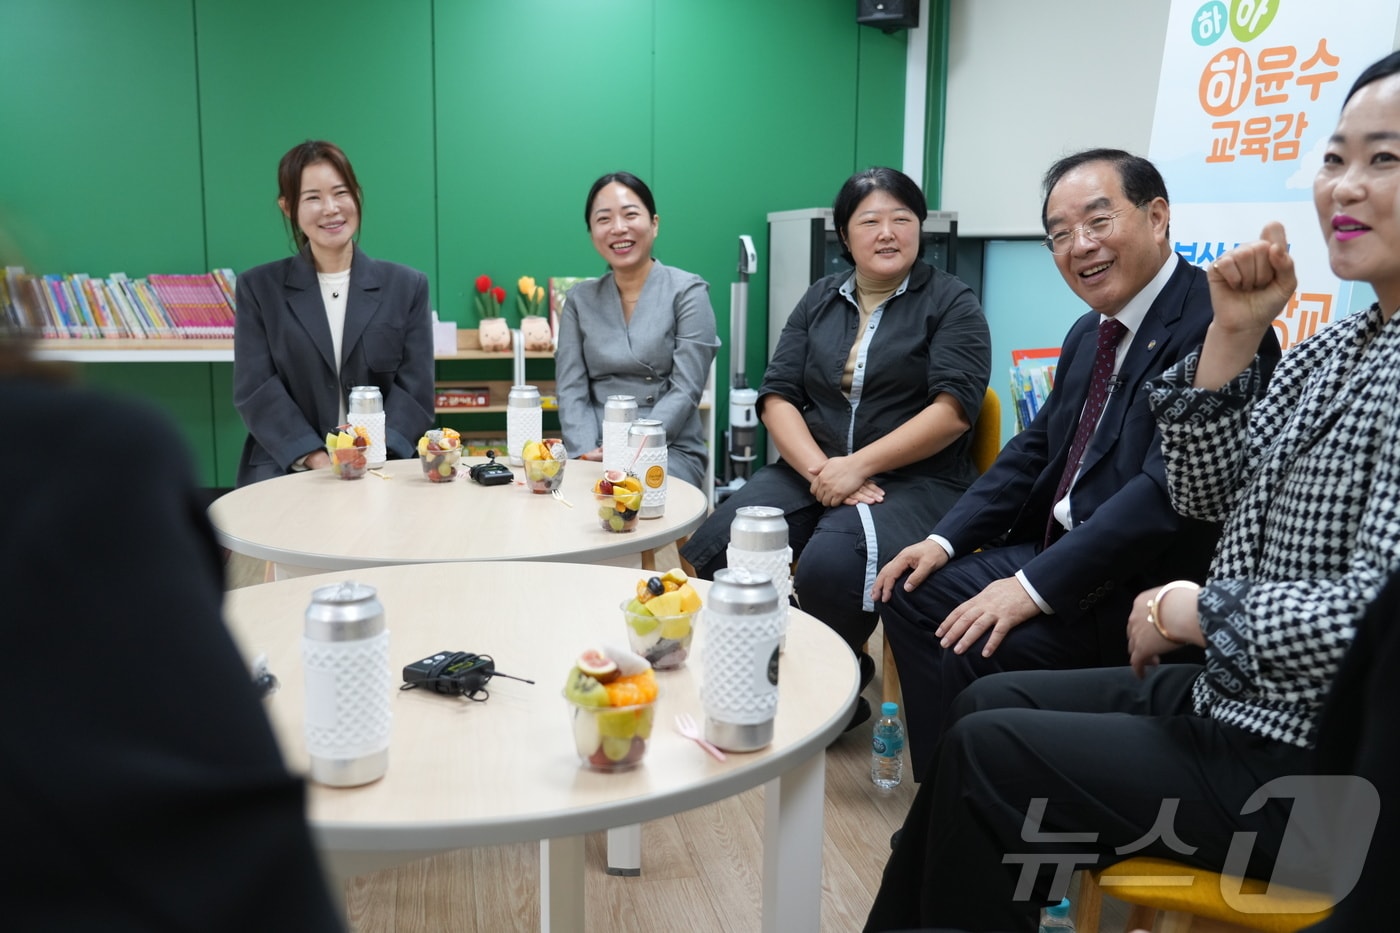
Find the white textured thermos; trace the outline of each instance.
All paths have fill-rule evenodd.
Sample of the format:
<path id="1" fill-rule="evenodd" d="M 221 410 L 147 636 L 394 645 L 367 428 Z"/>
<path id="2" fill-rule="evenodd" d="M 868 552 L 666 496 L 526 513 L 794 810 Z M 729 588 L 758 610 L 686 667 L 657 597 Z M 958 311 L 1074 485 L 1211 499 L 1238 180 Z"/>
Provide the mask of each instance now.
<path id="1" fill-rule="evenodd" d="M 539 389 L 533 385 L 513 385 L 509 392 L 507 400 L 507 442 L 509 462 L 514 465 L 523 465 L 523 445 L 530 440 L 542 440 L 542 404 Z"/>
<path id="2" fill-rule="evenodd" d="M 643 490 L 643 503 L 639 513 L 641 519 L 658 518 L 664 516 L 668 473 L 668 453 L 666 433 L 662 422 L 654 419 L 637 419 L 632 422 L 628 434 L 628 459 L 632 471 L 641 479 Z"/>
<path id="3" fill-rule="evenodd" d="M 790 604 L 792 551 L 788 543 L 788 526 L 782 509 L 769 506 L 746 506 L 738 509 L 731 523 L 730 540 L 727 548 L 726 565 L 730 568 L 746 570 L 750 573 L 768 575 L 778 592 L 780 604 L 786 609 Z M 779 645 L 785 648 L 785 633 Z"/>
<path id="4" fill-rule="evenodd" d="M 305 730 L 312 780 L 332 786 L 353 786 L 369 783 L 383 776 L 387 769 L 392 717 L 391 705 L 392 681 L 384 612 L 374 587 L 347 581 L 314 589 L 305 617 L 302 653 L 305 684 Z"/>
<path id="5" fill-rule="evenodd" d="M 601 431 L 603 465 L 604 471 L 626 471 L 632 461 L 628 446 L 629 429 L 636 418 L 638 408 L 635 396 L 627 395 L 611 395 L 606 398 Z"/>
<path id="6" fill-rule="evenodd" d="M 704 636 L 700 656 L 702 671 L 700 698 L 705 715 L 704 737 L 722 749 L 739 752 L 759 749 L 772 742 L 778 697 L 779 643 L 786 624 L 787 606 L 779 602 L 777 591 L 768 577 L 733 568 L 717 571 L 704 606 Z"/>
<path id="7" fill-rule="evenodd" d="M 367 449 L 366 458 L 369 467 L 383 466 L 387 459 L 385 415 L 382 394 L 377 386 L 353 386 L 349 396 L 347 412 L 347 422 L 353 426 L 364 426 L 369 436 L 369 445 Z"/>
<path id="8" fill-rule="evenodd" d="M 768 576 L 777 590 L 781 602 L 787 603 L 791 590 L 792 551 L 788 543 L 788 527 L 782 509 L 770 506 L 746 506 L 738 509 L 731 524 L 726 563 L 728 567 Z"/>

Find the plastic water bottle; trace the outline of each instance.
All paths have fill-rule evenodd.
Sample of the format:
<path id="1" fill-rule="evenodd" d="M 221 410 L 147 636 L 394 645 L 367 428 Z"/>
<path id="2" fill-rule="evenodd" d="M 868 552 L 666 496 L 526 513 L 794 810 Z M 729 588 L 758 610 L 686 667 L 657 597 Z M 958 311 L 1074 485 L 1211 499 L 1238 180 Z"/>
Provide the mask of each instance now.
<path id="1" fill-rule="evenodd" d="M 1038 933 L 1073 933 L 1075 927 L 1070 914 L 1070 901 L 1064 897 L 1059 904 L 1050 906 L 1044 909 Z"/>
<path id="2" fill-rule="evenodd" d="M 904 746 L 904 729 L 898 717 L 898 703 L 886 702 L 881 706 L 881 716 L 874 726 L 872 744 L 871 778 L 876 787 L 884 791 L 888 791 L 899 785 L 902 779 L 902 754 Z"/>

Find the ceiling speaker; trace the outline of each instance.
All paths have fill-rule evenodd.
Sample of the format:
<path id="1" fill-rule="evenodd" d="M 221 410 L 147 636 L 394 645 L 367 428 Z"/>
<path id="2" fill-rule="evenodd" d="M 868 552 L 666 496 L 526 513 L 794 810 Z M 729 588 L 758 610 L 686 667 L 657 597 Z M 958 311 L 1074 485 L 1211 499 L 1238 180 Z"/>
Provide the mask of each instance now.
<path id="1" fill-rule="evenodd" d="M 857 0 L 857 23 L 879 28 L 888 33 L 899 29 L 914 28 L 919 25 L 919 0 Z"/>

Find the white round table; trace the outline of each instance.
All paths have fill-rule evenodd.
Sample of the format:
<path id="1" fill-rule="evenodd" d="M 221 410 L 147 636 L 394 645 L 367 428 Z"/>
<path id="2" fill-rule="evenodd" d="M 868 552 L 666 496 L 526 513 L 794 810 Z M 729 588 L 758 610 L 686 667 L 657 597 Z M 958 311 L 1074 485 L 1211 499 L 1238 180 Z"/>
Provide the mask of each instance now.
<path id="1" fill-rule="evenodd" d="M 583 834 L 661 817 L 716 801 L 766 783 L 763 882 L 763 928 L 766 932 L 819 929 L 825 748 L 843 729 L 858 687 L 858 667 L 845 643 L 825 625 L 794 608 L 780 667 L 778 708 L 771 745 L 718 762 L 672 728 L 676 714 L 686 712 L 703 721 L 698 692 L 701 649 L 707 631 L 701 615 L 689 664 L 677 672 L 660 672 L 655 729 L 643 762 L 629 773 L 598 773 L 580 765 L 561 686 L 578 653 L 589 645 L 627 642 L 619 604 L 635 587 L 638 570 L 558 563 L 480 562 L 389 566 L 319 575 L 229 591 L 226 602 L 227 622 L 246 658 L 264 654 L 282 686 L 266 703 L 283 753 L 293 771 L 306 774 L 300 646 L 303 615 L 313 588 L 347 578 L 375 586 L 385 608 L 395 684 L 404 665 L 444 649 L 493 655 L 498 671 L 536 680 L 534 685 L 496 677 L 483 704 L 417 690 L 394 692 L 390 765 L 385 777 L 365 787 L 341 789 L 309 784 L 308 817 L 336 880 L 448 850 L 542 839 L 541 926 L 552 931 L 583 931 Z M 709 584 L 695 581 L 704 597 Z"/>
<path id="2" fill-rule="evenodd" d="M 251 484 L 223 495 L 207 511 L 223 547 L 300 573 L 422 562 L 501 560 L 541 560 L 591 562 L 644 554 L 691 534 L 707 516 L 707 503 L 699 488 L 669 477 L 664 516 L 637 522 L 635 532 L 605 532 L 598 519 L 591 486 L 603 475 L 600 462 L 568 460 L 561 490 L 568 505 L 548 495 L 533 494 L 523 484 L 523 468 L 514 467 L 517 485 L 481 486 L 464 476 L 450 483 L 429 483 L 416 459 L 390 462 L 380 471 L 389 479 L 370 474 L 352 482 L 336 478 L 328 469 L 302 472 Z M 486 462 L 474 457 L 463 464 Z"/>

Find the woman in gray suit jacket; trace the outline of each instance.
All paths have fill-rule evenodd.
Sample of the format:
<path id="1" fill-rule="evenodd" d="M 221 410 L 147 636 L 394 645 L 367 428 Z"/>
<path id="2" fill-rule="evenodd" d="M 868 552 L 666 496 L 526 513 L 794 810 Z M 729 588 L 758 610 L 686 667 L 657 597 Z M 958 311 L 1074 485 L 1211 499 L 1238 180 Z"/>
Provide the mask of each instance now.
<path id="1" fill-rule="evenodd" d="M 355 244 L 361 214 L 361 191 L 349 160 L 336 145 L 323 141 L 307 141 L 286 152 L 278 168 L 279 203 L 299 251 L 292 256 L 250 269 L 237 277 L 233 400 L 249 432 L 238 467 L 237 486 L 299 470 L 327 467 L 324 434 L 345 422 L 348 393 L 354 385 L 376 385 L 384 398 L 387 455 L 404 459 L 416 455 L 416 440 L 433 422 L 434 368 L 427 278 L 409 267 L 369 258 Z"/>
<path id="2" fill-rule="evenodd" d="M 584 459 L 601 460 L 601 414 L 608 395 L 635 395 L 639 417 L 660 420 L 665 426 L 670 474 L 701 487 L 709 455 L 698 412 L 702 392 L 719 345 L 706 282 L 698 276 L 660 263 L 651 254 L 659 223 L 651 190 L 638 177 L 624 171 L 601 176 L 590 188 L 584 216 L 595 248 L 609 266 L 608 274 L 579 283 L 570 290 L 560 317 L 556 364 L 557 391 L 565 449 Z"/>

